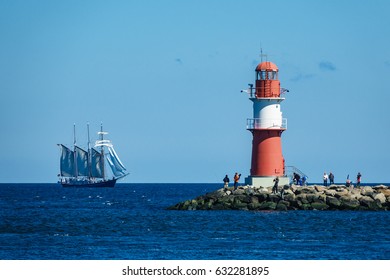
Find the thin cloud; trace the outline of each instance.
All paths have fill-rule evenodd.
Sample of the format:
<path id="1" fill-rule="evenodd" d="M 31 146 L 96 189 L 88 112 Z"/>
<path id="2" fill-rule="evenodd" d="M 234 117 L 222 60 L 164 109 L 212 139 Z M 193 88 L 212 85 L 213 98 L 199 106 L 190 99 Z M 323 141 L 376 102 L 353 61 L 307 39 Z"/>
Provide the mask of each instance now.
<path id="1" fill-rule="evenodd" d="M 323 61 L 319 63 L 319 67 L 321 70 L 328 71 L 335 71 L 336 69 L 336 68 L 333 63 L 332 63 L 328 61 Z"/>
<path id="2" fill-rule="evenodd" d="M 300 73 L 298 74 L 292 78 L 290 80 L 294 82 L 295 82 L 299 81 L 304 80 L 310 79 L 316 76 L 313 74 L 304 74 Z"/>

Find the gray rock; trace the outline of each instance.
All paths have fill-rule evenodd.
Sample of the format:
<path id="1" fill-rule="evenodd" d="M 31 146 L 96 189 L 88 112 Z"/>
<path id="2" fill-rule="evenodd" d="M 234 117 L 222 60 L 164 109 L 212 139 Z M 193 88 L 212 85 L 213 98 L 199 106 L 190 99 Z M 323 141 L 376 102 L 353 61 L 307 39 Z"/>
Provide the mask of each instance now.
<path id="1" fill-rule="evenodd" d="M 260 210 L 260 203 L 249 203 L 247 206 L 249 210 Z"/>
<path id="2" fill-rule="evenodd" d="M 309 203 L 315 202 L 319 200 L 319 195 L 318 193 L 314 194 L 315 193 L 310 193 L 306 195 L 306 198 Z"/>
<path id="3" fill-rule="evenodd" d="M 357 210 L 359 208 L 360 204 L 360 202 L 356 199 L 355 199 L 348 197 L 341 197 L 340 200 L 341 200 L 341 204 L 340 209 L 349 210 Z"/>
<path id="4" fill-rule="evenodd" d="M 328 196 L 327 196 L 326 200 L 326 204 L 332 209 L 338 209 L 340 207 L 341 203 L 336 197 Z"/>
<path id="5" fill-rule="evenodd" d="M 302 194 L 315 193 L 316 191 L 314 187 L 299 187 L 301 188 L 297 188 L 296 191 L 293 192 L 297 195 Z"/>
<path id="6" fill-rule="evenodd" d="M 300 194 L 296 195 L 296 200 L 301 202 L 303 204 L 309 204 L 309 202 L 307 198 L 307 195 L 305 194 Z"/>
<path id="7" fill-rule="evenodd" d="M 329 207 L 326 203 L 322 202 L 313 202 L 312 204 L 311 202 L 311 207 L 315 210 L 327 210 Z"/>
<path id="8" fill-rule="evenodd" d="M 271 201 L 266 201 L 268 202 L 262 202 L 260 205 L 259 209 L 262 210 L 275 210 L 277 205 L 276 203 Z"/>
<path id="9" fill-rule="evenodd" d="M 326 188 L 323 186 L 319 186 L 318 185 L 314 186 L 316 191 L 316 192 L 321 193 L 323 193 L 324 192 Z"/>
<path id="10" fill-rule="evenodd" d="M 281 200 L 281 202 L 280 200 L 276 207 L 276 210 L 281 211 L 287 211 L 289 206 L 289 202 Z"/>
<path id="11" fill-rule="evenodd" d="M 377 210 L 381 208 L 382 208 L 381 204 L 373 199 L 369 196 L 362 196 L 360 200 L 359 201 L 361 206 L 368 208 L 366 209 L 369 210 Z"/>
<path id="12" fill-rule="evenodd" d="M 362 187 L 361 190 L 361 194 L 364 196 L 372 196 L 374 191 L 372 188 L 373 187 L 364 186 L 366 187 Z"/>
<path id="13" fill-rule="evenodd" d="M 382 193 L 376 193 L 371 197 L 375 200 L 377 200 L 382 204 L 384 204 L 386 202 L 386 198 L 384 194 Z"/>
<path id="14" fill-rule="evenodd" d="M 335 196 L 336 192 L 336 190 L 332 189 L 327 189 L 323 192 L 328 196 Z"/>

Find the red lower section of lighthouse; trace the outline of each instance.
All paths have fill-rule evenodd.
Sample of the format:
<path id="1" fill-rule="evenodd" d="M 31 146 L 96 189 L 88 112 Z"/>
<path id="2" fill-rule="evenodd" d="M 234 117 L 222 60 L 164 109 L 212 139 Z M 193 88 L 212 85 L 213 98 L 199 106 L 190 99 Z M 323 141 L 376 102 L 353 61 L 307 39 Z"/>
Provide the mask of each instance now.
<path id="1" fill-rule="evenodd" d="M 284 159 L 282 154 L 281 141 L 281 135 L 283 130 L 253 130 L 252 160 L 251 165 L 251 176 L 283 176 L 285 172 L 284 167 Z"/>

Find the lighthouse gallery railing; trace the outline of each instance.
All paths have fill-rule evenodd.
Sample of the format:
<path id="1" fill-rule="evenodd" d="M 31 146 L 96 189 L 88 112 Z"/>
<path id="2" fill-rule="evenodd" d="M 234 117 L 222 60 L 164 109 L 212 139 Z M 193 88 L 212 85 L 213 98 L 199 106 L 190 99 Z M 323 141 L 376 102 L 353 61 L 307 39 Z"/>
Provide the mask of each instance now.
<path id="1" fill-rule="evenodd" d="M 276 119 L 250 118 L 252 119 L 247 119 L 247 128 L 248 130 L 259 129 L 287 129 L 287 119 L 285 118 L 280 119 Z"/>

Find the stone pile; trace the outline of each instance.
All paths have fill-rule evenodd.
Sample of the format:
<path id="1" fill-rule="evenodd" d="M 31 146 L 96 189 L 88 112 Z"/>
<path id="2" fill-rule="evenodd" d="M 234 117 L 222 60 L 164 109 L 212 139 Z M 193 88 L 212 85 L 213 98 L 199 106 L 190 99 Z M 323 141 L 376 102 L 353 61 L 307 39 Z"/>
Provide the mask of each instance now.
<path id="1" fill-rule="evenodd" d="M 276 210 L 280 211 L 293 210 L 390 210 L 390 187 L 382 185 L 355 188 L 342 185 L 333 185 L 326 187 L 316 185 L 303 187 L 294 185 L 290 186 L 286 185 L 279 188 L 278 194 L 272 194 L 272 187 L 259 187 L 243 186 L 235 190 L 221 188 L 215 191 L 198 197 L 194 199 L 181 202 L 168 208 L 170 210 L 253 210 L 257 211 L 264 210 Z"/>

